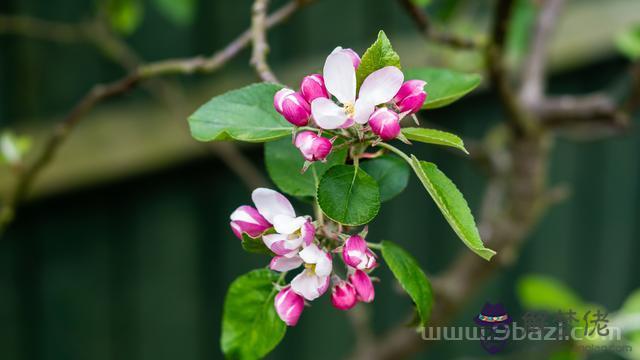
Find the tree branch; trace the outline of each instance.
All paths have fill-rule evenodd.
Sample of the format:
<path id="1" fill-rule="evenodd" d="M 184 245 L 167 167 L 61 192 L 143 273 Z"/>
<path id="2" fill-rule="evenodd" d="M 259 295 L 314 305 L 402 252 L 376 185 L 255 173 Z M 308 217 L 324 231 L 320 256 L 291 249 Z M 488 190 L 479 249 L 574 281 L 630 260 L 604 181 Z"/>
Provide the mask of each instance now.
<path id="1" fill-rule="evenodd" d="M 22 16 L 0 15 L 0 34 L 15 34 L 45 40 L 67 43 L 83 42 L 88 40 L 85 32 L 83 30 L 87 24 L 69 24 L 42 20 L 26 16 Z"/>
<path id="2" fill-rule="evenodd" d="M 493 23 L 491 33 L 491 40 L 487 50 L 486 59 L 490 81 L 492 85 L 496 90 L 507 113 L 507 118 L 514 132 L 518 136 L 522 136 L 538 131 L 535 119 L 524 109 L 515 95 L 509 79 L 508 72 L 504 63 L 504 49 L 506 38 L 506 34 L 513 10 L 515 0 L 499 0 L 495 10 Z"/>
<path id="3" fill-rule="evenodd" d="M 51 161 L 70 133 L 83 118 L 85 114 L 101 101 L 126 92 L 144 80 L 160 76 L 172 74 L 190 74 L 196 72 L 213 72 L 235 56 L 251 42 L 251 31 L 247 30 L 223 49 L 208 58 L 199 57 L 193 58 L 170 60 L 140 66 L 129 74 L 121 79 L 108 84 L 99 84 L 94 86 L 77 104 L 54 130 L 50 136 L 43 149 L 36 157 L 34 161 L 21 172 L 12 191 L 0 210 L 0 235 L 2 235 L 14 217 L 17 207 L 26 197 L 31 187 L 41 172 Z M 309 1 L 302 2 L 293 0 L 276 11 L 267 18 L 265 27 L 269 28 L 285 20 L 301 7 L 309 3 Z"/>
<path id="4" fill-rule="evenodd" d="M 441 44 L 460 49 L 477 49 L 482 46 L 472 39 L 460 37 L 453 34 L 439 32 L 435 30 L 431 21 L 427 14 L 411 0 L 399 0 L 399 2 L 411 18 L 417 27 L 426 39 Z"/>
<path id="5" fill-rule="evenodd" d="M 253 48 L 251 62 L 259 76 L 264 81 L 277 83 L 278 81 L 267 62 L 266 58 L 269 50 L 266 33 L 266 15 L 268 7 L 268 0 L 255 0 L 252 9 L 252 24 L 251 28 Z"/>
<path id="6" fill-rule="evenodd" d="M 545 0 L 542 4 L 542 8 L 537 16 L 530 47 L 523 70 L 522 83 L 519 96 L 523 104 L 528 107 L 534 106 L 542 100 L 545 87 L 545 72 L 548 46 L 547 45 L 555 27 L 559 15 L 564 5 L 564 0 Z"/>

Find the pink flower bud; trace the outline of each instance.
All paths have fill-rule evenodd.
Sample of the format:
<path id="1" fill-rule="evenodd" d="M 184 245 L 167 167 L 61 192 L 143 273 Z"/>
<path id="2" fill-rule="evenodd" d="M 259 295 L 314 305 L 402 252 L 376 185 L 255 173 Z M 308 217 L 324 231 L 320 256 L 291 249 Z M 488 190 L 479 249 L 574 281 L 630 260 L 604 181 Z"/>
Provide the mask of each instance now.
<path id="1" fill-rule="evenodd" d="M 315 99 L 320 97 L 327 98 L 331 98 L 325 86 L 323 77 L 319 74 L 313 74 L 305 77 L 303 79 L 300 86 L 300 91 L 305 100 L 310 104 Z"/>
<path id="2" fill-rule="evenodd" d="M 357 300 L 356 295 L 356 291 L 352 284 L 342 280 L 341 280 L 332 288 L 331 301 L 333 306 L 338 309 L 343 310 L 349 310 L 356 304 Z"/>
<path id="3" fill-rule="evenodd" d="M 255 238 L 262 234 L 266 230 L 273 226 L 252 206 L 240 206 L 231 214 L 230 219 L 232 220 L 230 223 L 232 230 L 237 237 L 242 240 L 242 234 L 246 233 L 250 236 Z"/>
<path id="4" fill-rule="evenodd" d="M 349 48 L 344 49 L 340 47 L 338 47 L 331 53 L 339 53 L 337 52 L 343 53 L 347 55 L 351 58 L 354 68 L 356 69 L 359 67 L 361 60 L 360 56 L 353 50 Z"/>
<path id="5" fill-rule="evenodd" d="M 356 270 L 353 274 L 349 276 L 349 281 L 355 288 L 358 300 L 360 301 L 369 303 L 369 302 L 373 301 L 375 294 L 373 285 L 371 280 L 367 273 L 361 270 Z"/>
<path id="6" fill-rule="evenodd" d="M 368 122 L 374 134 L 378 135 L 384 140 L 391 140 L 398 136 L 400 130 L 399 117 L 397 113 L 385 107 L 382 107 L 375 111 L 370 117 Z"/>
<path id="7" fill-rule="evenodd" d="M 307 161 L 324 161 L 331 151 L 332 147 L 331 141 L 310 131 L 305 131 L 298 134 L 295 141 L 295 145 L 301 152 Z"/>
<path id="8" fill-rule="evenodd" d="M 353 235 L 346 239 L 342 252 L 344 263 L 356 269 L 365 270 L 371 270 L 377 266 L 376 255 L 368 248 L 364 239 L 358 235 Z"/>
<path id="9" fill-rule="evenodd" d="M 296 126 L 304 126 L 307 124 L 310 117 L 311 111 L 309 103 L 305 100 L 301 94 L 290 89 L 283 88 L 276 93 L 274 97 L 274 107 L 289 122 Z"/>
<path id="10" fill-rule="evenodd" d="M 275 297 L 274 303 L 277 313 L 281 319 L 283 321 L 289 326 L 295 326 L 299 319 L 304 308 L 304 299 L 299 295 L 292 291 L 290 286 L 282 289 Z"/>
<path id="11" fill-rule="evenodd" d="M 403 83 L 403 84 L 393 99 L 401 113 L 404 112 L 415 113 L 421 109 L 426 99 L 427 93 L 423 90 L 427 82 L 420 80 L 410 80 Z"/>

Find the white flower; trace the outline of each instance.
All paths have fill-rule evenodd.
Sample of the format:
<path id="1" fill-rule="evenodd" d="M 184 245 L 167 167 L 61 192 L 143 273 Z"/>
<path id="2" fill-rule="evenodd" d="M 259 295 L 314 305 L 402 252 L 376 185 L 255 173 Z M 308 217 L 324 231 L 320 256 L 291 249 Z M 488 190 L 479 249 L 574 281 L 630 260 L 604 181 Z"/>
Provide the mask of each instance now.
<path id="1" fill-rule="evenodd" d="M 292 205 L 285 196 L 273 190 L 264 188 L 256 188 L 252 194 L 252 199 L 258 211 L 269 223 L 273 224 L 274 228 L 277 233 L 263 236 L 263 241 L 268 248 L 278 255 L 289 257 L 295 256 L 302 245 L 309 245 L 314 239 L 315 229 L 307 216 L 296 216 Z"/>
<path id="2" fill-rule="evenodd" d="M 352 121 L 361 124 L 366 124 L 370 116 L 375 110 L 375 106 L 391 101 L 402 85 L 404 78 L 403 74 L 397 67 L 387 66 L 370 74 L 361 85 L 357 100 L 356 97 L 356 72 L 352 58 L 343 51 L 338 51 L 342 48 L 338 48 L 328 56 L 324 65 L 323 74 L 325 85 L 329 93 L 337 98 L 341 105 L 334 103 L 331 99 L 323 98 L 316 98 L 311 104 L 312 114 L 317 125 L 325 129 L 333 129 L 349 126 Z"/>
<path id="3" fill-rule="evenodd" d="M 329 285 L 330 275 L 332 271 L 332 258 L 330 254 L 318 248 L 314 243 L 301 250 L 298 255 L 305 265 L 305 269 L 291 281 L 291 289 L 296 293 L 302 296 L 306 299 L 310 301 L 315 299 L 322 295 L 327 289 Z"/>

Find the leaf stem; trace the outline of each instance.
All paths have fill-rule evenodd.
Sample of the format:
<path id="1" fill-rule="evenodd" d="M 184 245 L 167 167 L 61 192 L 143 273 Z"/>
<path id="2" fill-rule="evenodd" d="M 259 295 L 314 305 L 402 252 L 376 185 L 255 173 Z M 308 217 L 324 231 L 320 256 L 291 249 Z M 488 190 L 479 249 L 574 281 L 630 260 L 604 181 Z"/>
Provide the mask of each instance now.
<path id="1" fill-rule="evenodd" d="M 389 144 L 382 142 L 380 142 L 375 146 L 382 147 L 393 152 L 398 155 L 409 164 L 411 165 L 412 164 L 412 160 L 409 156 L 399 149 Z"/>
<path id="2" fill-rule="evenodd" d="M 381 243 L 377 243 L 367 242 L 367 247 L 375 249 L 380 250 L 382 249 L 382 245 Z"/>

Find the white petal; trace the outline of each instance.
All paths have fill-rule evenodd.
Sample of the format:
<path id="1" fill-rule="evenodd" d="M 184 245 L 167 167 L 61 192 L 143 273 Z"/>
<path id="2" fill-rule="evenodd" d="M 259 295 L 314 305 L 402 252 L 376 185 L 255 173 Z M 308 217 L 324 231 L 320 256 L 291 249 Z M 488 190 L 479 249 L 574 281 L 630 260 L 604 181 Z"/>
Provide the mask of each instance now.
<path id="1" fill-rule="evenodd" d="M 342 50 L 344 49 L 340 46 L 338 46 L 330 53 L 333 54 L 338 53 Z"/>
<path id="2" fill-rule="evenodd" d="M 292 234 L 299 229 L 307 222 L 306 218 L 301 216 L 296 218 L 285 215 L 279 215 L 274 216 L 272 223 L 276 231 L 281 234 Z"/>
<path id="3" fill-rule="evenodd" d="M 290 250 L 295 250 L 299 248 L 302 244 L 303 240 L 301 236 L 297 238 L 291 239 L 286 240 L 284 244 L 285 249 Z M 287 257 L 291 257 L 293 255 L 288 253 Z M 297 253 L 297 251 L 293 251 L 293 253 Z"/>
<path id="4" fill-rule="evenodd" d="M 367 99 L 359 98 L 356 102 L 354 108 L 355 113 L 354 118 L 355 122 L 360 124 L 364 124 L 368 122 L 370 116 L 375 110 L 375 104 L 371 102 Z"/>
<path id="5" fill-rule="evenodd" d="M 326 256 L 324 252 L 318 248 L 316 244 L 311 244 L 300 251 L 299 255 L 305 263 L 312 264 L 316 264 L 320 261 Z"/>
<path id="6" fill-rule="evenodd" d="M 342 103 L 352 103 L 355 101 L 356 89 L 356 75 L 352 60 L 349 56 L 340 52 L 329 54 L 326 60 L 323 70 L 323 76 L 327 90 L 333 95 Z"/>
<path id="7" fill-rule="evenodd" d="M 304 270 L 304 271 L 296 276 L 291 282 L 291 289 L 296 293 L 302 296 L 306 299 L 312 301 L 320 296 L 320 290 L 324 284 L 324 278 L 320 278 L 308 270 Z"/>
<path id="8" fill-rule="evenodd" d="M 268 221 L 273 224 L 274 218 L 277 215 L 286 215 L 292 218 L 295 218 L 295 212 L 291 204 L 285 196 L 273 190 L 265 188 L 256 188 L 252 194 L 252 199 L 259 213 Z"/>
<path id="9" fill-rule="evenodd" d="M 395 96 L 402 85 L 404 79 L 404 75 L 397 67 L 391 66 L 387 66 L 372 73 L 363 81 L 359 94 L 359 99 L 365 99 L 376 105 L 388 102 Z"/>
<path id="10" fill-rule="evenodd" d="M 325 253 L 323 257 L 316 263 L 315 271 L 316 275 L 323 277 L 326 276 L 330 275 L 332 271 L 332 263 L 331 259 L 328 254 Z"/>
<path id="11" fill-rule="evenodd" d="M 313 117 L 317 125 L 324 129 L 335 129 L 341 127 L 346 122 L 348 117 L 343 108 L 339 106 L 329 99 L 325 98 L 316 98 L 311 105 L 311 109 Z"/>
<path id="12" fill-rule="evenodd" d="M 277 256 L 272 259 L 269 267 L 273 270 L 281 272 L 289 271 L 298 267 L 304 262 L 298 256 L 289 258 L 282 256 Z"/>

